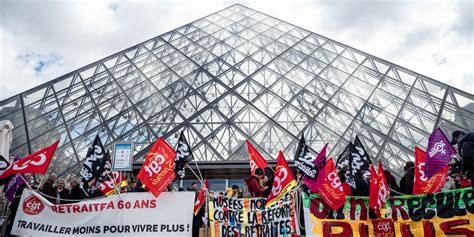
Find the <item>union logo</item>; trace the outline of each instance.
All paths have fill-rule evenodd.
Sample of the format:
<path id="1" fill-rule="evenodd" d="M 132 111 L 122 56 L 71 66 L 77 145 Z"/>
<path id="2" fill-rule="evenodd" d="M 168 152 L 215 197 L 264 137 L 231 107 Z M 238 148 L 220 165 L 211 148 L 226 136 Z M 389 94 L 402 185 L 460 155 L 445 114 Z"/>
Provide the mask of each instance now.
<path id="1" fill-rule="evenodd" d="M 44 205 L 39 198 L 38 199 L 35 195 L 31 195 L 24 200 L 23 206 L 23 210 L 26 214 L 31 215 L 36 215 L 40 213 L 44 208 Z"/>

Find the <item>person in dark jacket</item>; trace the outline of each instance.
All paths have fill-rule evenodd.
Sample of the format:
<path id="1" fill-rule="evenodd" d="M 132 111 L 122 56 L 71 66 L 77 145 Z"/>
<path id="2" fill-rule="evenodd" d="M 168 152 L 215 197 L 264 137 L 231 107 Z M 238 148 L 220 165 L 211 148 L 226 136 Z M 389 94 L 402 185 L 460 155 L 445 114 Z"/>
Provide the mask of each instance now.
<path id="1" fill-rule="evenodd" d="M 471 185 L 474 189 L 474 132 L 469 132 L 460 140 L 459 144 L 460 150 L 460 154 L 462 158 L 462 173 L 471 181 Z"/>
<path id="2" fill-rule="evenodd" d="M 410 161 L 408 161 L 405 166 L 404 169 L 405 173 L 401 180 L 400 181 L 400 191 L 404 194 L 408 194 L 408 195 L 413 193 L 414 174 L 414 170 L 415 166 L 414 162 Z"/>
<path id="3" fill-rule="evenodd" d="M 274 179 L 274 175 L 272 170 L 268 167 L 266 168 L 265 169 L 265 182 L 264 186 L 268 187 L 272 187 L 273 185 Z M 271 188 L 269 188 L 265 190 L 263 194 L 263 197 L 268 198 L 271 192 Z"/>
<path id="4" fill-rule="evenodd" d="M 137 181 L 136 184 L 135 189 L 134 187 L 133 192 L 146 192 L 146 190 L 144 189 L 142 184 L 141 181 Z"/>
<path id="5" fill-rule="evenodd" d="M 80 201 L 84 199 L 85 198 L 85 194 L 83 190 L 80 188 L 79 183 L 76 179 L 71 179 L 70 183 L 71 191 L 70 189 L 69 199 L 74 200 Z"/>
<path id="6" fill-rule="evenodd" d="M 254 175 L 251 175 L 244 180 L 248 187 L 248 190 L 252 197 L 263 197 L 264 191 L 268 189 L 268 186 L 261 187 L 263 186 L 259 183 L 264 181 L 265 175 L 262 169 L 258 167 L 255 171 Z"/>
<path id="7" fill-rule="evenodd" d="M 64 179 L 59 179 L 55 188 L 56 190 L 56 200 L 55 204 L 64 204 L 67 203 L 63 200 L 69 198 L 69 191 L 66 187 L 65 189 L 65 183 Z"/>
<path id="8" fill-rule="evenodd" d="M 40 190 L 43 195 L 44 193 L 45 198 L 54 205 L 56 202 L 56 196 L 57 194 L 54 184 L 57 178 L 56 174 L 52 173 L 54 174 L 50 174 L 48 178 L 43 184 Z"/>

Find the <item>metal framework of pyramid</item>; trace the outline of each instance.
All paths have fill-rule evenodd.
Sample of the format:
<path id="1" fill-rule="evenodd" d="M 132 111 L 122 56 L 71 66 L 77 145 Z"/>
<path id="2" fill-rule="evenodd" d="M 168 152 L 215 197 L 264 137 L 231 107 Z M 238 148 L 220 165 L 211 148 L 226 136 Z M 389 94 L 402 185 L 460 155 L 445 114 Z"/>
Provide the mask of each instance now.
<path id="1" fill-rule="evenodd" d="M 250 140 L 266 159 L 275 159 L 277 152 L 282 149 L 287 159 L 292 159 L 300 136 L 304 133 L 307 143 L 315 153 L 328 141 L 330 154 L 336 157 L 355 135 L 359 135 L 372 160 L 381 159 L 398 177 L 406 160 L 413 160 L 414 146 L 425 148 L 429 134 L 439 125 L 447 134 L 457 129 L 466 130 L 474 128 L 474 96 L 470 94 L 286 22 L 237 4 L 117 53 L 49 82 L 0 102 L 0 120 L 9 119 L 15 126 L 11 154 L 22 156 L 49 145 L 61 137 L 61 141 L 49 171 L 60 174 L 77 173 L 88 149 L 97 133 L 108 148 L 116 141 L 135 142 L 135 162 L 140 163 L 153 142 L 161 135 L 175 147 L 180 131 L 184 131 L 198 161 L 223 161 L 248 160 L 245 140 Z"/>

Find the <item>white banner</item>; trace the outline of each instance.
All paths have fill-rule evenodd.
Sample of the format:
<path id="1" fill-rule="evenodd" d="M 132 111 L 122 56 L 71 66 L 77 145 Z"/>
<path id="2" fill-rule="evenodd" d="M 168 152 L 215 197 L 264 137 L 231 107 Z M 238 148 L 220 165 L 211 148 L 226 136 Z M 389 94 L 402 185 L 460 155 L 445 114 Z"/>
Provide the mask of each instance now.
<path id="1" fill-rule="evenodd" d="M 192 236 L 194 192 L 163 192 L 157 199 L 147 192 L 139 193 L 129 193 L 70 204 L 52 205 L 45 199 L 35 192 L 25 189 L 22 195 L 11 234 L 30 236 L 154 236 Z"/>

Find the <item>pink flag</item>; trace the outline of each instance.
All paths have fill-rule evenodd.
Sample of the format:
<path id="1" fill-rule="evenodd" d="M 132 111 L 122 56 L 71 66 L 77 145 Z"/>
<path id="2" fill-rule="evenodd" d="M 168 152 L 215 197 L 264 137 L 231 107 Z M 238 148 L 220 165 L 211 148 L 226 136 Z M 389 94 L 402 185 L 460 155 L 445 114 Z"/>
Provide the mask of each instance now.
<path id="1" fill-rule="evenodd" d="M 303 181 L 310 190 L 311 192 L 316 193 L 318 189 L 324 180 L 325 173 L 325 169 L 324 168 L 326 163 L 327 153 L 327 148 L 328 144 L 326 144 L 322 149 L 314 161 L 313 161 L 315 169 L 317 170 L 316 177 L 315 179 L 309 178 L 311 177 L 305 176 L 303 177 Z"/>
<path id="2" fill-rule="evenodd" d="M 439 127 L 430 135 L 427 150 L 427 155 L 425 167 L 425 173 L 428 179 L 440 172 L 443 168 L 447 166 L 451 160 L 453 155 L 455 154 L 455 150 L 452 146 L 447 138 Z"/>

